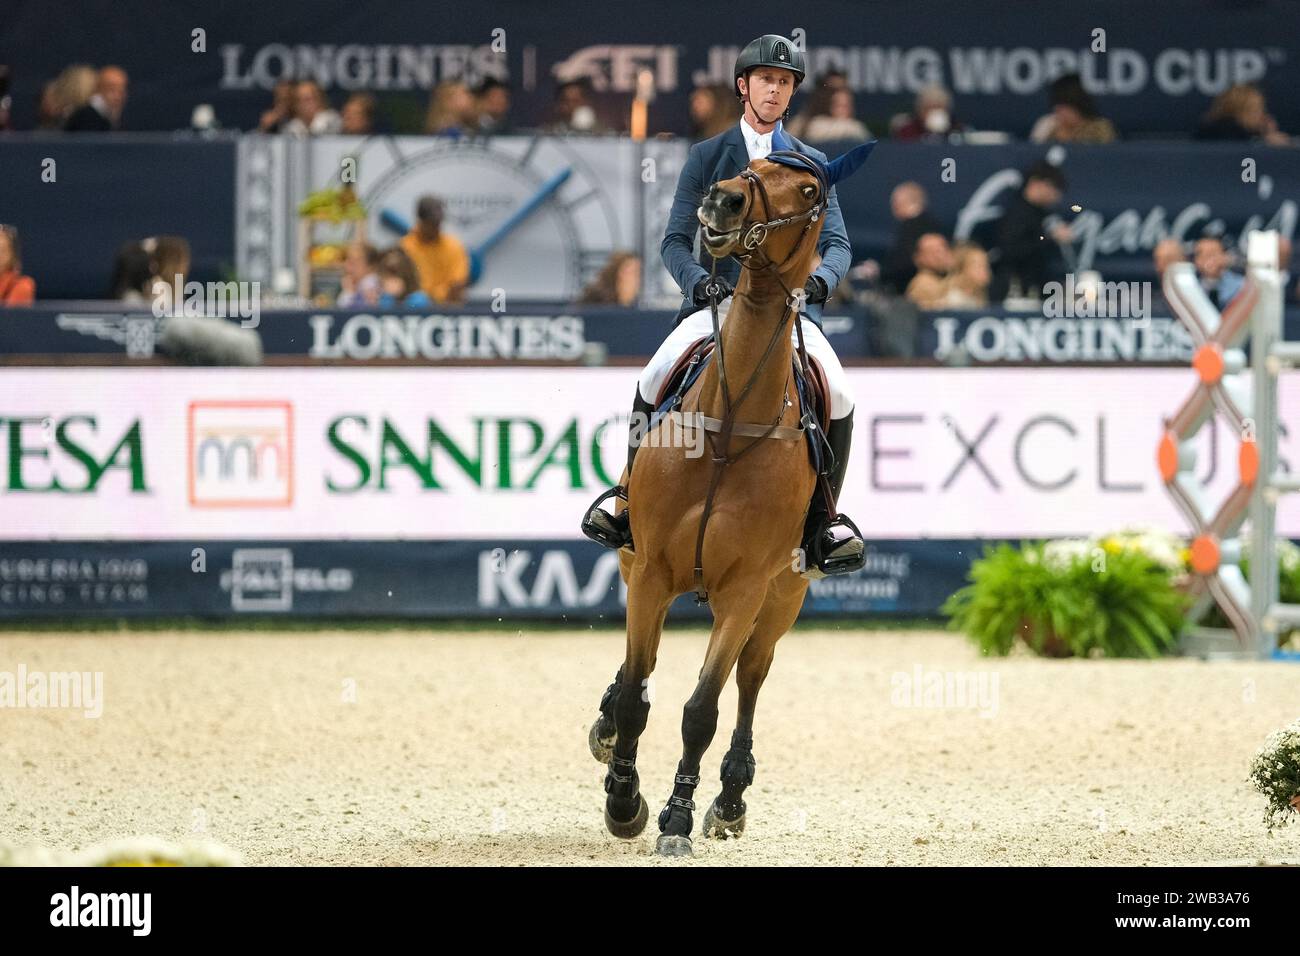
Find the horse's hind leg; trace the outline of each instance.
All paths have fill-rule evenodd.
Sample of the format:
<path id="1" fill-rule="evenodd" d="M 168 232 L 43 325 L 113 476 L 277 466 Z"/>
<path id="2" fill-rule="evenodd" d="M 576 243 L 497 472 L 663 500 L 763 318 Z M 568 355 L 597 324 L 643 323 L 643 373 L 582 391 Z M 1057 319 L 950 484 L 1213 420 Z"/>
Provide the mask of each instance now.
<path id="1" fill-rule="evenodd" d="M 702 835 L 724 839 L 730 835 L 739 836 L 745 828 L 746 805 L 742 795 L 754 779 L 755 763 L 752 751 L 753 722 L 758 694 L 772 663 L 776 643 L 793 625 L 801 609 L 807 585 L 784 582 L 773 585 L 767 601 L 756 622 L 754 630 L 741 653 L 737 666 L 738 703 L 737 724 L 721 766 L 722 790 L 705 812 Z"/>
<path id="2" fill-rule="evenodd" d="M 655 664 L 664 620 L 674 595 L 644 575 L 634 575 L 629 580 L 627 620 L 628 632 L 625 660 L 602 705 L 602 711 L 608 707 L 613 719 L 615 734 L 605 785 L 606 797 L 605 816 L 606 826 L 613 835 L 626 839 L 638 836 L 644 829 L 648 816 L 648 808 L 641 793 L 635 765 L 638 741 L 646 726 L 650 704 L 647 683 Z"/>

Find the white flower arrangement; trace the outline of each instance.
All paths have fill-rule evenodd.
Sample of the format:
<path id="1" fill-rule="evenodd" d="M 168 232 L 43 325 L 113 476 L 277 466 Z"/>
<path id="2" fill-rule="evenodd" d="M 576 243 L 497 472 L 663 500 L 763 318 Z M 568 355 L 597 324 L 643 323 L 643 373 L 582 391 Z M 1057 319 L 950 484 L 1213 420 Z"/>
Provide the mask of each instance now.
<path id="1" fill-rule="evenodd" d="M 1077 561 L 1091 561 L 1096 555 L 1124 551 L 1137 552 L 1174 574 L 1185 570 L 1185 542 L 1179 537 L 1165 530 L 1153 527 L 1133 526 L 1108 535 L 1083 538 L 1066 538 L 1049 541 L 1043 547 L 1043 562 L 1055 571 L 1064 571 Z M 1300 548 L 1296 558 L 1300 561 Z"/>
<path id="2" fill-rule="evenodd" d="M 1270 829 L 1286 825 L 1300 812 L 1300 718 L 1293 723 L 1270 734 L 1263 746 L 1253 759 L 1250 770 L 1250 777 L 1255 786 L 1269 801 L 1265 811 L 1265 823 Z"/>

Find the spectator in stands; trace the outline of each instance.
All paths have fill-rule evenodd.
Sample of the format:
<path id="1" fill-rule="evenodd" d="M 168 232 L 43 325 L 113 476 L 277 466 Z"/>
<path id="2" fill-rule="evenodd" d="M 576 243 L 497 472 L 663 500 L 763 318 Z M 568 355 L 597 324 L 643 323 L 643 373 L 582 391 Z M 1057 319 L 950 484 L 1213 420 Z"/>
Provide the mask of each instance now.
<path id="1" fill-rule="evenodd" d="M 939 233 L 926 233 L 918 238 L 913 258 L 917 273 L 909 284 L 905 294 L 906 298 L 921 309 L 935 309 L 943 307 L 947 295 L 948 278 L 954 267 L 953 254 L 946 237 Z"/>
<path id="2" fill-rule="evenodd" d="M 957 242 L 953 249 L 953 268 L 947 279 L 942 307 L 957 309 L 978 309 L 988 306 L 988 292 L 992 277 L 987 252 L 974 241 Z"/>
<path id="3" fill-rule="evenodd" d="M 257 131 L 265 133 L 281 133 L 294 116 L 294 102 L 296 85 L 292 79 L 282 78 L 276 82 L 273 91 L 273 102 L 271 108 L 261 114 Z"/>
<path id="4" fill-rule="evenodd" d="M 341 112 L 340 132 L 346 135 L 369 135 L 374 132 L 374 122 L 376 105 L 375 97 L 368 93 L 353 93 L 345 103 Z"/>
<path id="5" fill-rule="evenodd" d="M 104 132 L 120 129 L 122 115 L 127 99 L 128 79 L 125 71 L 115 66 L 106 66 L 97 73 L 95 92 L 86 103 L 70 113 L 64 127 L 65 131 Z"/>
<path id="6" fill-rule="evenodd" d="M 116 255 L 111 286 L 110 298 L 128 303 L 139 304 L 148 302 L 153 278 L 153 264 L 151 256 L 144 243 L 138 240 L 130 240 L 120 246 Z M 150 249 L 154 247 L 154 242 L 149 240 Z"/>
<path id="7" fill-rule="evenodd" d="M 380 258 L 378 250 L 368 243 L 354 242 L 349 245 L 344 262 L 341 289 L 337 301 L 338 306 L 344 308 L 356 308 L 377 304 L 381 294 L 381 281 L 377 271 Z"/>
<path id="8" fill-rule="evenodd" d="M 807 126 L 814 116 L 829 115 L 830 95 L 838 89 L 848 89 L 847 79 L 842 71 L 832 69 L 819 75 L 816 84 L 804 101 L 802 107 L 785 125 L 787 132 L 801 139 L 805 139 Z"/>
<path id="9" fill-rule="evenodd" d="M 807 127 L 814 117 L 825 115 L 829 114 L 830 100 L 833 89 L 829 86 L 819 81 L 816 87 L 810 90 L 800 109 L 788 122 L 787 131 L 792 135 L 803 140 L 807 138 Z"/>
<path id="10" fill-rule="evenodd" d="M 641 260 L 634 252 L 619 251 L 612 254 L 599 274 L 585 289 L 578 300 L 579 304 L 615 304 L 625 307 L 634 307 L 639 299 L 641 280 Z"/>
<path id="11" fill-rule="evenodd" d="M 22 274 L 21 251 L 17 229 L 9 225 L 0 225 L 0 306 L 10 307 L 31 305 L 35 298 L 35 281 L 30 277 Z"/>
<path id="12" fill-rule="evenodd" d="M 546 128 L 548 132 L 559 134 L 579 133 L 602 134 L 609 131 L 600 121 L 590 100 L 589 85 L 585 79 L 575 79 L 560 83 L 557 87 L 555 101 L 552 111 L 552 118 Z"/>
<path id="13" fill-rule="evenodd" d="M 1000 301 L 1009 296 L 1037 296 L 1048 277 L 1054 253 L 1053 244 L 1068 244 L 1071 239 L 1070 228 L 1063 223 L 1056 224 L 1049 232 L 1050 239 L 1044 235 L 1044 220 L 1059 203 L 1066 187 L 1065 176 L 1059 168 L 1045 161 L 1038 161 L 1025 173 L 1022 188 L 1008 205 L 1006 212 L 996 228 L 999 257 L 996 264 L 991 295 L 994 301 Z"/>
<path id="14" fill-rule="evenodd" d="M 153 278 L 149 289 L 154 300 L 165 294 L 169 303 L 184 296 L 175 296 L 176 289 L 183 290 L 191 268 L 191 251 L 188 241 L 179 236 L 163 235 L 145 241 L 145 248 L 150 254 Z"/>
<path id="15" fill-rule="evenodd" d="M 467 86 L 463 83 L 455 81 L 443 81 L 436 86 L 431 96 L 429 108 L 426 117 L 425 130 L 427 134 L 447 136 L 457 138 L 470 133 L 477 128 L 476 103 Z"/>
<path id="16" fill-rule="evenodd" d="M 66 68 L 53 80 L 44 86 L 38 105 L 37 128 L 41 130 L 62 130 L 71 114 L 87 103 L 95 91 L 96 73 L 92 67 L 82 64 L 75 64 Z"/>
<path id="17" fill-rule="evenodd" d="M 430 298 L 420 287 L 415 266 L 408 255 L 401 248 L 395 247 L 385 252 L 379 259 L 377 270 L 380 284 L 379 306 L 385 308 L 402 306 L 410 308 L 426 308 L 432 305 Z"/>
<path id="18" fill-rule="evenodd" d="M 12 98 L 10 93 L 11 83 L 11 71 L 7 65 L 0 65 L 0 131 L 6 131 L 11 129 L 11 112 Z"/>
<path id="19" fill-rule="evenodd" d="M 1244 284 L 1244 276 L 1231 270 L 1231 258 L 1220 236 L 1205 235 L 1195 242 L 1193 262 L 1202 288 L 1213 305 L 1220 309 L 1224 308 Z"/>
<path id="20" fill-rule="evenodd" d="M 854 117 L 854 103 L 852 91 L 845 87 L 830 90 L 829 95 L 828 110 L 826 114 L 813 116 L 809 121 L 804 133 L 804 138 L 813 141 L 851 140 L 864 141 L 871 136 L 865 124 Z"/>
<path id="21" fill-rule="evenodd" d="M 512 126 L 509 115 L 511 106 L 511 98 L 509 86 L 497 79 L 488 77 L 481 82 L 476 92 L 477 131 L 484 135 L 502 135 L 512 133 Z"/>
<path id="22" fill-rule="evenodd" d="M 894 188 L 890 201 L 892 215 L 898 224 L 891 247 L 887 252 L 880 269 L 880 283 L 885 290 L 899 295 L 903 294 L 916 273 L 913 257 L 917 241 L 925 233 L 943 233 L 943 227 L 936 218 L 926 212 L 928 198 L 924 189 L 917 182 L 907 181 Z"/>
<path id="23" fill-rule="evenodd" d="M 1182 243 L 1178 239 L 1171 237 L 1167 237 L 1158 242 L 1153 249 L 1153 264 L 1158 282 L 1163 280 L 1164 274 L 1168 267 L 1174 263 L 1187 261 Z"/>
<path id="24" fill-rule="evenodd" d="M 1167 237 L 1156 243 L 1152 254 L 1155 279 L 1152 298 L 1154 306 L 1162 312 L 1169 312 L 1168 303 L 1163 294 L 1163 281 L 1165 273 L 1171 264 L 1186 261 L 1186 255 L 1182 243 L 1177 238 Z"/>
<path id="25" fill-rule="evenodd" d="M 417 270 L 419 285 L 432 301 L 439 303 L 458 303 L 462 301 L 469 281 L 470 269 L 469 256 L 460 240 L 442 230 L 445 208 L 442 200 L 432 195 L 424 195 L 418 201 L 415 227 L 400 241 L 401 249 L 407 254 Z"/>
<path id="26" fill-rule="evenodd" d="M 36 129 L 44 131 L 51 130 L 62 130 L 65 118 L 60 115 L 60 103 L 58 94 L 57 81 L 52 80 L 44 84 L 38 103 L 37 112 Z"/>
<path id="27" fill-rule="evenodd" d="M 1114 142 L 1118 137 L 1113 123 L 1101 116 L 1091 96 L 1084 88 L 1079 73 L 1061 75 L 1051 83 L 1049 89 L 1050 112 L 1039 119 L 1031 130 L 1030 139 L 1036 143 L 1069 143 L 1102 144 Z"/>
<path id="28" fill-rule="evenodd" d="M 296 84 L 294 90 L 294 117 L 283 126 L 283 131 L 295 136 L 337 134 L 341 128 L 341 119 L 338 113 L 332 109 L 320 85 L 312 80 L 303 80 Z"/>
<path id="29" fill-rule="evenodd" d="M 1216 97 L 1197 130 L 1196 138 L 1208 140 L 1260 140 L 1271 145 L 1291 145 L 1290 137 L 1278 130 L 1276 120 L 1268 112 L 1264 96 L 1258 88 L 1250 84 L 1236 84 Z"/>
<path id="30" fill-rule="evenodd" d="M 950 133 L 963 132 L 964 125 L 954 120 L 952 110 L 952 95 L 943 85 L 935 84 L 922 89 L 917 95 L 912 114 L 898 114 L 890 121 L 892 139 L 905 142 L 930 141 L 944 141 Z"/>
<path id="31" fill-rule="evenodd" d="M 737 123 L 740 117 L 740 103 L 724 86 L 714 85 L 698 86 L 692 90 L 689 103 L 691 134 L 692 140 L 696 142 L 711 138 L 724 132 Z"/>

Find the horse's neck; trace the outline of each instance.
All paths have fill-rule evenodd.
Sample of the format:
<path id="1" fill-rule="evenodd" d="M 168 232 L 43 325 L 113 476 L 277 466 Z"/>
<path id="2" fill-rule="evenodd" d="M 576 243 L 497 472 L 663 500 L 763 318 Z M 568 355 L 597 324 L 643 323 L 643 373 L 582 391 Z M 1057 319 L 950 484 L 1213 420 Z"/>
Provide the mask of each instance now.
<path id="1" fill-rule="evenodd" d="M 793 319 L 787 315 L 789 308 L 785 291 L 774 276 L 765 273 L 755 281 L 753 272 L 745 269 L 737 286 L 731 307 L 720 333 L 729 394 L 733 404 L 738 401 L 746 385 L 762 363 L 748 396 L 738 410 L 736 421 L 769 424 L 779 410 L 790 371 L 793 348 L 790 335 Z M 726 412 L 717 362 L 711 363 L 702 378 L 700 409 L 705 415 L 721 419 Z M 764 362 L 763 357 L 776 328 L 784 320 L 784 330 Z"/>

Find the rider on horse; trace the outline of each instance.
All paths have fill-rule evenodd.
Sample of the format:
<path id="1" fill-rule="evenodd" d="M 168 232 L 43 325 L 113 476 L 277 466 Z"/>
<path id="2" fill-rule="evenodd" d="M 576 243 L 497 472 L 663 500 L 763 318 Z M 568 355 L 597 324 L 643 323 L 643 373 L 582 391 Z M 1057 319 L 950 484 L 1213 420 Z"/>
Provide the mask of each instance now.
<path id="1" fill-rule="evenodd" d="M 726 132 L 693 146 L 679 179 L 660 255 L 686 295 L 673 329 L 640 376 L 634 402 L 627 465 L 630 475 L 638 445 L 635 441 L 654 409 L 654 402 L 672 366 L 691 343 L 712 331 L 712 306 L 724 322 L 740 272 L 740 263 L 733 258 L 716 262 L 716 274 L 710 277 L 710 256 L 702 250 L 698 261 L 693 252 L 700 224 L 695 211 L 710 184 L 735 177 L 754 160 L 766 157 L 773 149 L 774 130 L 797 151 L 825 163 L 826 156 L 784 133 L 781 123 L 793 93 L 805 76 L 805 55 L 784 37 L 768 34 L 753 40 L 741 51 L 734 68 L 734 90 L 745 106 L 741 121 Z M 830 387 L 830 422 L 826 437 L 833 455 L 833 467 L 827 476 L 833 498 L 838 499 L 848 465 L 854 404 L 842 366 L 820 328 L 821 306 L 849 268 L 851 250 L 833 188 L 817 248 L 822 260 L 805 285 L 807 309 L 800 320 L 808 353 L 821 363 Z M 831 521 L 822 492 L 814 491 L 801 545 L 809 563 L 805 576 L 846 573 L 863 567 L 865 546 L 853 523 L 842 515 Z M 607 498 L 626 495 L 623 486 L 617 486 L 598 497 L 581 524 L 586 536 L 610 548 L 633 548 L 627 508 L 615 516 L 600 506 Z"/>

